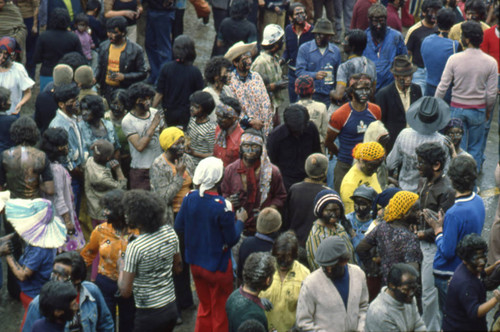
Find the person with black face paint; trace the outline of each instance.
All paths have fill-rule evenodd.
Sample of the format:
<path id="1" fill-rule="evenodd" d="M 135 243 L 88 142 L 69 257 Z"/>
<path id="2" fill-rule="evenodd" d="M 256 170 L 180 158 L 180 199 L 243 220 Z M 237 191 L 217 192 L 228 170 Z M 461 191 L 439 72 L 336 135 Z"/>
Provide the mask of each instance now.
<path id="1" fill-rule="evenodd" d="M 487 301 L 485 284 L 483 282 L 485 276 L 490 275 L 494 270 L 490 267 L 486 268 L 486 257 L 488 249 L 486 241 L 478 234 L 473 233 L 464 237 L 457 246 L 457 255 L 462 261 L 455 271 L 449 285 L 444 310 L 444 314 L 442 326 L 443 331 L 487 331 L 486 315 L 500 302 L 500 290 L 493 290 L 493 297 Z"/>
<path id="2" fill-rule="evenodd" d="M 268 321 L 268 328 L 272 331 L 288 331 L 295 325 L 296 319 L 296 315 L 297 303 L 302 282 L 310 273 L 309 269 L 303 265 L 297 260 L 298 256 L 298 241 L 293 231 L 288 231 L 277 238 L 272 249 L 272 254 L 276 259 L 276 271 L 273 276 L 273 281 L 270 288 L 260 293 L 258 297 L 267 299 L 273 304 L 273 308 L 266 314 Z"/>
<path id="3" fill-rule="evenodd" d="M 304 106 L 297 104 L 292 104 L 286 108 L 283 114 L 284 119 L 284 123 L 275 128 L 269 135 L 267 143 L 267 147 L 270 159 L 272 163 L 279 167 L 286 190 L 287 190 L 294 184 L 304 180 L 307 175 L 304 168 L 305 162 L 308 156 L 313 153 L 322 153 L 321 148 L 318 131 L 313 122 L 309 121 L 309 114 L 307 110 Z"/>
<path id="4" fill-rule="evenodd" d="M 465 6 L 465 15 L 466 21 L 464 21 L 457 23 L 450 28 L 449 38 L 455 40 L 459 41 L 462 47 L 466 48 L 467 44 L 463 42 L 462 36 L 462 32 L 461 25 L 468 21 L 472 21 L 476 22 L 481 25 L 483 32 L 489 28 L 489 25 L 484 22 L 486 15 L 486 6 L 484 0 L 467 0 Z"/>
<path id="5" fill-rule="evenodd" d="M 346 215 L 346 219 L 350 221 L 353 229 L 357 235 L 352 238 L 353 247 L 356 248 L 359 243 L 364 237 L 366 232 L 373 221 L 372 216 L 372 203 L 378 193 L 372 188 L 365 185 L 361 185 L 356 189 L 351 197 L 354 203 L 354 211 Z"/>
<path id="6" fill-rule="evenodd" d="M 399 55 L 407 55 L 407 50 L 401 33 L 387 26 L 387 10 L 381 3 L 376 3 L 368 9 L 368 16 L 370 24 L 367 34 L 367 46 L 362 54 L 375 63 L 377 71 L 377 83 L 376 88 L 378 90 L 392 83 L 394 79 L 390 72 L 391 65 L 395 57 Z"/>
<path id="7" fill-rule="evenodd" d="M 296 65 L 296 73 L 297 77 L 304 75 L 314 78 L 315 93 L 313 95 L 314 100 L 322 102 L 328 107 L 330 104 L 330 93 L 335 89 L 336 83 L 337 71 L 341 61 L 340 51 L 338 47 L 330 41 L 335 34 L 333 24 L 329 21 L 325 19 L 319 19 L 312 31 L 314 35 L 314 39 L 301 45 L 298 52 Z"/>
<path id="8" fill-rule="evenodd" d="M 437 12 L 442 8 L 442 4 L 441 0 L 424 0 L 421 8 L 423 19 L 411 27 L 405 37 L 405 42 L 408 50 L 408 54 L 411 58 L 413 63 L 417 68 L 413 76 L 412 82 L 419 85 L 423 94 L 425 94 L 427 70 L 424 65 L 420 49 L 423 40 L 429 35 L 434 34 L 438 31 L 436 24 Z"/>
<path id="9" fill-rule="evenodd" d="M 366 331 L 428 331 L 419 313 L 414 295 L 418 287 L 418 273 L 416 269 L 408 264 L 400 263 L 392 266 L 388 276 L 388 286 L 383 287 L 376 299 L 370 304 L 366 318 Z"/>
<path id="10" fill-rule="evenodd" d="M 366 314 L 368 307 L 368 291 L 365 274 L 359 267 L 348 263 L 351 256 L 344 240 L 338 236 L 330 236 L 323 240 L 316 251 L 315 262 L 321 267 L 305 278 L 301 288 L 297 305 L 296 325 L 304 331 L 364 331 Z"/>
<path id="11" fill-rule="evenodd" d="M 8 88 L 0 87 L 0 154 L 4 151 L 14 146 L 15 145 L 11 138 L 9 133 L 11 125 L 17 120 L 17 117 L 13 115 L 10 115 L 6 112 L 10 109 L 11 103 L 10 98 L 11 92 Z"/>
<path id="12" fill-rule="evenodd" d="M 226 167 L 239 158 L 240 144 L 241 135 L 244 133 L 239 123 L 239 117 L 241 113 L 241 106 L 237 99 L 230 97 L 222 96 L 219 103 L 216 107 L 215 111 L 217 122 L 217 126 L 215 132 L 214 156 L 222 160 L 225 168 Z"/>

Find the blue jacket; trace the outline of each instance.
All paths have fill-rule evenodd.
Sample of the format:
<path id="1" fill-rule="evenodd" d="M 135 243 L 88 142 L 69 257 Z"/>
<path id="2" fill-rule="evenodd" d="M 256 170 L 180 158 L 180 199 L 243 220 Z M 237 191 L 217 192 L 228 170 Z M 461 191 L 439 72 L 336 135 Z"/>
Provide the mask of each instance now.
<path id="1" fill-rule="evenodd" d="M 296 63 L 296 76 L 307 75 L 314 79 L 314 83 L 315 93 L 326 95 L 328 95 L 331 90 L 335 88 L 336 82 L 336 76 L 338 68 L 341 62 L 341 58 L 339 48 L 332 43 L 329 43 L 327 49 L 323 55 L 322 55 L 317 46 L 315 40 L 308 41 L 299 47 Z M 323 70 L 328 63 L 333 67 L 333 84 L 328 85 L 324 84 L 324 80 L 316 80 L 315 77 L 317 72 Z"/>
<path id="2" fill-rule="evenodd" d="M 306 25 L 302 34 L 297 39 L 297 35 L 293 29 L 292 24 L 288 24 L 285 29 L 285 50 L 282 57 L 285 61 L 289 60 L 289 66 L 295 68 L 299 47 L 303 44 L 314 39 L 314 35 L 312 33 L 313 25 Z M 294 71 L 291 72 L 294 74 Z"/>
<path id="3" fill-rule="evenodd" d="M 399 55 L 407 55 L 407 49 L 402 36 L 401 33 L 387 26 L 387 31 L 383 42 L 376 46 L 373 41 L 370 28 L 366 29 L 367 37 L 367 46 L 362 54 L 375 63 L 377 72 L 377 82 L 376 89 L 378 90 L 388 85 L 394 81 L 393 75 L 390 71 L 394 58 Z"/>
<path id="4" fill-rule="evenodd" d="M 76 133 L 71 123 L 67 118 L 62 112 L 61 110 L 57 110 L 55 118 L 50 122 L 49 128 L 54 128 L 59 127 L 65 130 L 68 134 L 68 146 L 69 144 L 68 161 L 64 165 L 68 170 L 72 170 L 83 163 L 85 159 L 85 152 L 82 137 L 79 128 L 77 124 L 77 129 L 80 133 Z"/>
<path id="5" fill-rule="evenodd" d="M 90 282 L 85 281 L 81 283 L 80 302 L 80 315 L 82 328 L 82 332 L 92 332 L 96 331 L 103 332 L 113 332 L 115 331 L 113 319 L 105 302 L 103 295 L 96 285 Z M 39 296 L 36 296 L 30 304 L 28 310 L 22 332 L 31 332 L 33 324 L 39 319 L 43 317 L 40 312 L 39 307 Z M 69 323 L 67 323 L 65 330 L 67 332 Z"/>
<path id="6" fill-rule="evenodd" d="M 456 254 L 456 248 L 458 244 L 463 238 L 466 235 L 473 233 L 481 234 L 483 228 L 485 216 L 485 208 L 482 198 L 472 192 L 472 195 L 464 197 L 457 198 L 454 205 L 446 212 L 443 225 L 443 232 L 437 236 L 435 240 L 437 247 L 437 251 L 434 259 L 433 268 L 435 273 L 445 276 L 452 276 L 455 270 L 462 261 Z"/>
<path id="7" fill-rule="evenodd" d="M 203 197 L 200 196 L 198 190 L 194 190 L 184 197 L 180 210 L 177 215 L 175 221 L 175 229 L 179 236 L 184 236 L 185 246 L 185 260 L 187 263 L 197 265 L 212 272 L 219 271 L 225 272 L 228 266 L 231 252 L 231 247 L 238 243 L 243 226 L 243 222 L 235 220 L 235 215 L 232 209 L 231 203 L 223 197 L 210 192 L 205 192 Z"/>

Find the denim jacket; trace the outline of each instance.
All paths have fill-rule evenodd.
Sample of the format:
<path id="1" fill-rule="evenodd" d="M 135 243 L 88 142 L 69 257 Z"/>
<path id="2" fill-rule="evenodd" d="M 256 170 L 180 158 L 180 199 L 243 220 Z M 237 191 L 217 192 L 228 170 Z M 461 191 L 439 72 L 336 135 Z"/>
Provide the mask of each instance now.
<path id="1" fill-rule="evenodd" d="M 331 90 L 335 88 L 337 70 L 341 62 L 340 49 L 332 43 L 328 43 L 328 47 L 323 55 L 321 53 L 314 39 L 305 43 L 299 47 L 296 63 L 296 76 L 298 77 L 304 75 L 311 76 L 314 80 L 314 84 L 315 92 L 324 95 L 328 95 Z M 328 63 L 333 67 L 333 84 L 330 85 L 324 84 L 324 80 L 316 80 L 315 78 L 318 71 L 322 71 Z"/>
<path id="2" fill-rule="evenodd" d="M 115 331 L 113 319 L 105 302 L 103 295 L 96 285 L 90 282 L 84 281 L 81 285 L 80 300 L 79 304 L 82 329 L 82 332 L 92 332 L 96 331 L 105 332 L 113 332 Z M 35 321 L 43 317 L 40 312 L 39 307 L 39 296 L 36 296 L 30 304 L 28 310 L 22 332 L 30 332 Z M 68 329 L 69 321 L 65 328 L 65 332 L 69 331 Z"/>
<path id="3" fill-rule="evenodd" d="M 54 128 L 58 127 L 64 129 L 68 134 L 68 144 L 69 146 L 68 159 L 63 165 L 70 171 L 71 171 L 78 166 L 83 164 L 86 158 L 86 153 L 83 147 L 83 142 L 81 133 L 79 127 L 78 127 L 76 118 L 71 119 L 65 114 L 61 110 L 57 110 L 56 115 L 49 125 L 50 128 Z M 71 120 L 74 120 L 75 125 L 74 127 Z"/>

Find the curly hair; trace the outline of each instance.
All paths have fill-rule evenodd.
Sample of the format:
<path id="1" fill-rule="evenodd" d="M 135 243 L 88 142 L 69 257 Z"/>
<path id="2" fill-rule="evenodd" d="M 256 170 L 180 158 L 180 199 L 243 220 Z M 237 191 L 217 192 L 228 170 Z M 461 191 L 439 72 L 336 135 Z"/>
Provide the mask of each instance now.
<path id="1" fill-rule="evenodd" d="M 240 115 L 242 110 L 241 104 L 240 103 L 236 98 L 230 97 L 224 95 L 220 97 L 220 102 L 233 108 L 238 115 Z"/>
<path id="2" fill-rule="evenodd" d="M 476 180 L 478 175 L 477 170 L 477 166 L 475 160 L 469 156 L 461 155 L 453 158 L 450 164 L 447 175 L 451 181 L 454 189 L 460 192 L 472 191 L 475 185 Z"/>
<path id="3" fill-rule="evenodd" d="M 461 25 L 462 33 L 463 38 L 467 38 L 473 46 L 475 48 L 479 48 L 483 40 L 483 32 L 481 26 L 478 22 L 472 21 L 469 21 L 465 22 Z"/>
<path id="4" fill-rule="evenodd" d="M 36 145 L 40 138 L 40 132 L 34 120 L 30 117 L 26 116 L 22 116 L 14 122 L 12 124 L 9 130 L 10 136 L 15 145 L 26 144 L 30 146 Z"/>
<path id="5" fill-rule="evenodd" d="M 111 18 L 106 21 L 106 30 L 114 32 L 116 27 L 122 33 L 126 33 L 127 24 L 127 20 L 122 16 L 116 16 Z"/>
<path id="6" fill-rule="evenodd" d="M 74 83 L 70 83 L 72 84 L 65 84 L 55 87 L 54 96 L 54 98 L 57 103 L 61 102 L 64 103 L 71 99 L 77 98 L 80 92 L 78 86 Z"/>
<path id="7" fill-rule="evenodd" d="M 68 145 L 68 135 L 67 131 L 61 128 L 48 128 L 43 134 L 40 149 L 45 152 L 48 158 L 52 162 L 56 161 L 62 157 L 67 154 L 58 148 L 60 147 Z"/>
<path id="8" fill-rule="evenodd" d="M 164 223 L 163 217 L 165 209 L 161 200 L 154 194 L 148 191 L 136 189 L 125 192 L 122 202 L 124 210 L 125 219 L 130 228 L 139 228 L 142 232 L 149 233 L 153 233 L 159 230 L 159 229 Z"/>
<path id="9" fill-rule="evenodd" d="M 486 241 L 479 235 L 475 233 L 471 233 L 463 237 L 461 241 L 458 244 L 456 248 L 456 253 L 459 258 L 464 261 L 468 262 L 471 260 L 478 250 L 484 250 L 485 253 L 488 249 Z"/>
<path id="10" fill-rule="evenodd" d="M 120 189 L 116 189 L 108 192 L 99 200 L 99 203 L 102 208 L 111 211 L 106 221 L 112 225 L 114 229 L 119 230 L 125 228 L 126 224 L 125 225 L 124 210 L 123 199 L 126 191 Z"/>
<path id="11" fill-rule="evenodd" d="M 417 147 L 416 152 L 417 156 L 421 158 L 431 165 L 435 165 L 438 161 L 440 164 L 439 170 L 442 170 L 444 168 L 446 160 L 446 153 L 442 146 L 434 142 L 430 143 L 424 143 Z"/>
<path id="12" fill-rule="evenodd" d="M 191 63 L 195 61 L 197 55 L 196 53 L 194 40 L 190 36 L 182 34 L 176 37 L 173 44 L 172 50 L 173 58 L 177 60 L 181 63 L 187 63 L 185 64 Z"/>
<path id="13" fill-rule="evenodd" d="M 441 9 L 443 6 L 442 2 L 439 0 L 424 0 L 421 6 L 421 12 L 423 13 L 427 12 L 428 9 Z"/>
<path id="14" fill-rule="evenodd" d="M 275 269 L 275 258 L 266 252 L 253 252 L 245 261 L 242 274 L 243 274 L 243 282 L 246 287 L 255 292 L 263 290 L 266 288 L 266 279 L 273 276 Z"/>
<path id="15" fill-rule="evenodd" d="M 81 110 L 86 109 L 90 110 L 93 120 L 96 121 L 101 119 L 104 117 L 105 109 L 102 97 L 95 95 L 87 95 L 81 100 L 80 105 Z"/>
<path id="16" fill-rule="evenodd" d="M 484 20 L 486 15 L 487 9 L 484 1 L 482 0 L 467 0 L 465 4 L 465 13 L 467 14 L 468 11 L 475 11 L 479 16 L 479 20 L 482 21 Z"/>
<path id="17" fill-rule="evenodd" d="M 8 110 L 10 108 L 6 108 L 7 106 L 7 102 L 10 100 L 11 92 L 9 89 L 0 86 L 0 112 L 3 112 Z"/>
<path id="18" fill-rule="evenodd" d="M 222 56 L 218 56 L 211 58 L 207 63 L 204 72 L 205 79 L 208 83 L 213 84 L 215 84 L 215 78 L 216 76 L 220 76 L 222 68 L 226 68 L 229 70 L 231 67 L 231 62 Z"/>
<path id="19" fill-rule="evenodd" d="M 87 65 L 88 63 L 87 59 L 80 53 L 78 52 L 68 52 L 70 53 L 66 53 L 59 61 L 58 64 L 65 64 L 69 66 L 73 69 L 73 72 L 75 72 L 77 68 L 81 67 L 79 66 Z"/>
<path id="20" fill-rule="evenodd" d="M 62 310 L 65 312 L 70 312 L 71 310 L 70 306 L 72 301 L 76 299 L 78 295 L 77 291 L 73 285 L 69 282 L 52 281 L 52 280 L 44 284 L 39 295 L 39 309 L 41 314 L 51 322 L 55 322 L 59 318 L 54 315 L 55 310 Z"/>
<path id="21" fill-rule="evenodd" d="M 129 109 L 133 108 L 139 98 L 145 98 L 150 97 L 150 98 L 154 97 L 155 93 L 155 92 L 154 88 L 150 85 L 142 82 L 138 82 L 133 84 L 126 90 L 126 93 L 128 97 L 128 105 L 127 105 Z"/>
<path id="22" fill-rule="evenodd" d="M 279 252 L 290 252 L 294 261 L 298 258 L 298 241 L 296 236 L 293 231 L 287 231 L 279 236 L 275 241 L 272 248 L 272 255 L 276 257 Z"/>
<path id="23" fill-rule="evenodd" d="M 71 21 L 69 13 L 67 9 L 63 8 L 55 8 L 49 15 L 49 17 L 47 29 L 50 30 L 66 30 L 70 25 Z"/>

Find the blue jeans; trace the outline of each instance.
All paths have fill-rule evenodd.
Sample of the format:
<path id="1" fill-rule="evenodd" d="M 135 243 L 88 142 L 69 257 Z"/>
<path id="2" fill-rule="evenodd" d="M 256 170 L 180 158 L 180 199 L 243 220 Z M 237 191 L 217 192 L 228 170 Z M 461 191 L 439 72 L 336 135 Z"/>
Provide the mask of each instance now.
<path id="1" fill-rule="evenodd" d="M 175 10 L 162 11 L 149 9 L 148 12 L 145 41 L 145 47 L 151 69 L 151 73 L 148 81 L 153 84 L 156 82 L 159 73 L 163 64 L 171 60 L 172 58 L 172 41 L 171 37 L 172 27 L 175 17 Z"/>
<path id="2" fill-rule="evenodd" d="M 350 29 L 351 19 L 352 21 L 353 10 L 356 0 L 334 0 L 335 26 L 336 26 L 337 38 L 340 38 L 342 33 L 342 28 L 344 27 L 346 33 Z M 343 19 L 343 26 L 342 23 L 342 17 Z"/>
<path id="3" fill-rule="evenodd" d="M 432 85 L 428 83 L 426 83 L 426 85 L 425 94 L 422 95 L 434 97 L 437 86 Z M 443 99 L 449 106 L 451 102 L 451 95 L 452 87 L 450 86 L 447 91 Z"/>
<path id="4" fill-rule="evenodd" d="M 477 164 L 478 171 L 480 170 L 483 161 L 483 157 L 485 142 L 484 145 L 486 125 L 485 109 L 470 109 L 451 107 L 451 118 L 458 118 L 462 120 L 464 125 L 464 135 L 461 142 L 461 148 L 471 154 Z"/>
<path id="5" fill-rule="evenodd" d="M 334 186 L 334 172 L 335 166 L 337 162 L 337 158 L 334 154 L 332 158 L 332 159 L 329 160 L 327 172 L 327 185 L 329 188 L 333 188 Z"/>
<path id="6" fill-rule="evenodd" d="M 448 287 L 449 279 L 445 279 L 436 277 L 436 275 L 434 275 L 434 284 L 438 291 L 438 295 L 439 307 L 440 311 L 443 312 L 443 310 L 446 298 Z"/>
<path id="7" fill-rule="evenodd" d="M 426 80 L 427 76 L 427 72 L 425 68 L 421 68 L 417 67 L 417 69 L 415 73 L 413 74 L 412 83 L 419 85 L 421 89 L 422 95 L 425 96 L 426 94 L 426 84 L 427 86 Z"/>

